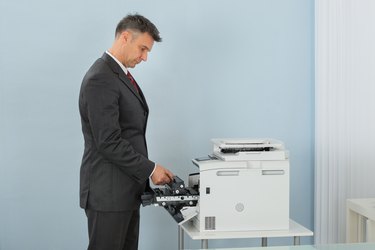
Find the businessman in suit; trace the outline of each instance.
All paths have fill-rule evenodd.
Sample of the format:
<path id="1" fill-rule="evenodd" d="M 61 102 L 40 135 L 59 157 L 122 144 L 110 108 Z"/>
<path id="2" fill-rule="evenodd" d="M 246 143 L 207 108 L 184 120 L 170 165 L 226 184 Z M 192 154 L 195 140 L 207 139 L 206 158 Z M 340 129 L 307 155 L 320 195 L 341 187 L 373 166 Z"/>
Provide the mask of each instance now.
<path id="1" fill-rule="evenodd" d="M 88 221 L 89 244 L 87 249 L 104 250 L 134 250 L 138 248 L 140 196 L 149 185 L 149 178 L 156 185 L 166 184 L 173 180 L 173 174 L 166 168 L 148 159 L 147 145 L 145 135 L 149 109 L 141 89 L 129 72 L 129 68 L 133 68 L 142 61 L 146 61 L 154 43 L 161 41 L 157 27 L 146 18 L 140 15 L 128 15 L 121 20 L 116 28 L 115 39 L 111 48 L 102 55 L 90 68 L 84 77 L 79 96 L 79 108 L 85 144 L 80 173 L 80 206 L 85 210 Z"/>

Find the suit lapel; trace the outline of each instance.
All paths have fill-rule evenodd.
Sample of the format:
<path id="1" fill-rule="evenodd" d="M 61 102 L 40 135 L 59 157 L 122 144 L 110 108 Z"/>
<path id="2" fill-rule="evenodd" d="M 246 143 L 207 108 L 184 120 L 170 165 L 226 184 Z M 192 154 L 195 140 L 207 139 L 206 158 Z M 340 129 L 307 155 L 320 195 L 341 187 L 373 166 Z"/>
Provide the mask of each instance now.
<path id="1" fill-rule="evenodd" d="M 130 80 L 121 69 L 122 73 L 122 75 L 120 71 L 119 76 L 120 80 L 124 82 L 125 84 L 130 90 L 141 102 L 146 110 L 148 111 L 148 106 L 146 102 L 145 98 L 141 89 L 139 85 L 137 83 L 138 87 L 138 91 L 136 90 L 130 81 Z"/>
<path id="2" fill-rule="evenodd" d="M 124 71 L 121 68 L 116 61 L 115 61 L 106 53 L 104 53 L 102 57 L 103 60 L 107 62 L 110 67 L 113 71 L 113 72 L 117 74 L 119 78 L 125 85 L 139 100 L 142 104 L 146 111 L 148 112 L 148 106 L 146 102 L 145 98 L 142 91 L 138 84 L 139 92 L 136 90 L 130 81 L 130 79 L 126 76 Z"/>

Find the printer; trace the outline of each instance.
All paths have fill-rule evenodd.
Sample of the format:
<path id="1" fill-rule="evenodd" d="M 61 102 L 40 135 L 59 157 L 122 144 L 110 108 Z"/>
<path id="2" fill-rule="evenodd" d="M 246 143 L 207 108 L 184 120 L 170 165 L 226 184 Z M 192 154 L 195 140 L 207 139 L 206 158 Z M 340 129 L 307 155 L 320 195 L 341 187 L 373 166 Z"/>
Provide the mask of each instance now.
<path id="1" fill-rule="evenodd" d="M 155 188 L 145 193 L 142 197 L 142 205 L 150 205 L 163 206 L 173 217 L 179 223 L 192 223 L 200 232 L 221 231 L 281 230 L 289 230 L 289 158 L 282 142 L 274 139 L 212 139 L 213 147 L 213 153 L 205 157 L 196 158 L 191 161 L 198 169 L 197 173 L 189 174 L 187 187 L 177 175 L 172 183 L 163 188 Z"/>

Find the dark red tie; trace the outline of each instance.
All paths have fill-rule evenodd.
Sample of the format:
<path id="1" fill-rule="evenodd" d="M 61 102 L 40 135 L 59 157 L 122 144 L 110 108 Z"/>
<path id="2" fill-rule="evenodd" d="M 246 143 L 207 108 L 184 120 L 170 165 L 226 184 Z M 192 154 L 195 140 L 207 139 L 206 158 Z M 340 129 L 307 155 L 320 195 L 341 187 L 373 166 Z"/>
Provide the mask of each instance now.
<path id="1" fill-rule="evenodd" d="M 135 89 L 136 89 L 137 92 L 139 92 L 139 90 L 138 86 L 136 82 L 129 71 L 128 71 L 127 75 Z"/>

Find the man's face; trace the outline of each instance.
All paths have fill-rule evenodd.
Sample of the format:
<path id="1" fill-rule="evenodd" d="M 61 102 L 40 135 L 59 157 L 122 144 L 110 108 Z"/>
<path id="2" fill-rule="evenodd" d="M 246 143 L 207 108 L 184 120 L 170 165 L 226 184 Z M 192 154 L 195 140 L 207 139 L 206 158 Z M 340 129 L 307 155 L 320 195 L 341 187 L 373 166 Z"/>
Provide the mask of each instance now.
<path id="1" fill-rule="evenodd" d="M 147 61 L 148 52 L 150 52 L 154 43 L 154 41 L 152 37 L 147 33 L 142 33 L 128 32 L 124 38 L 125 39 L 124 48 L 124 65 L 128 68 L 133 68 L 138 64 L 143 61 Z"/>

